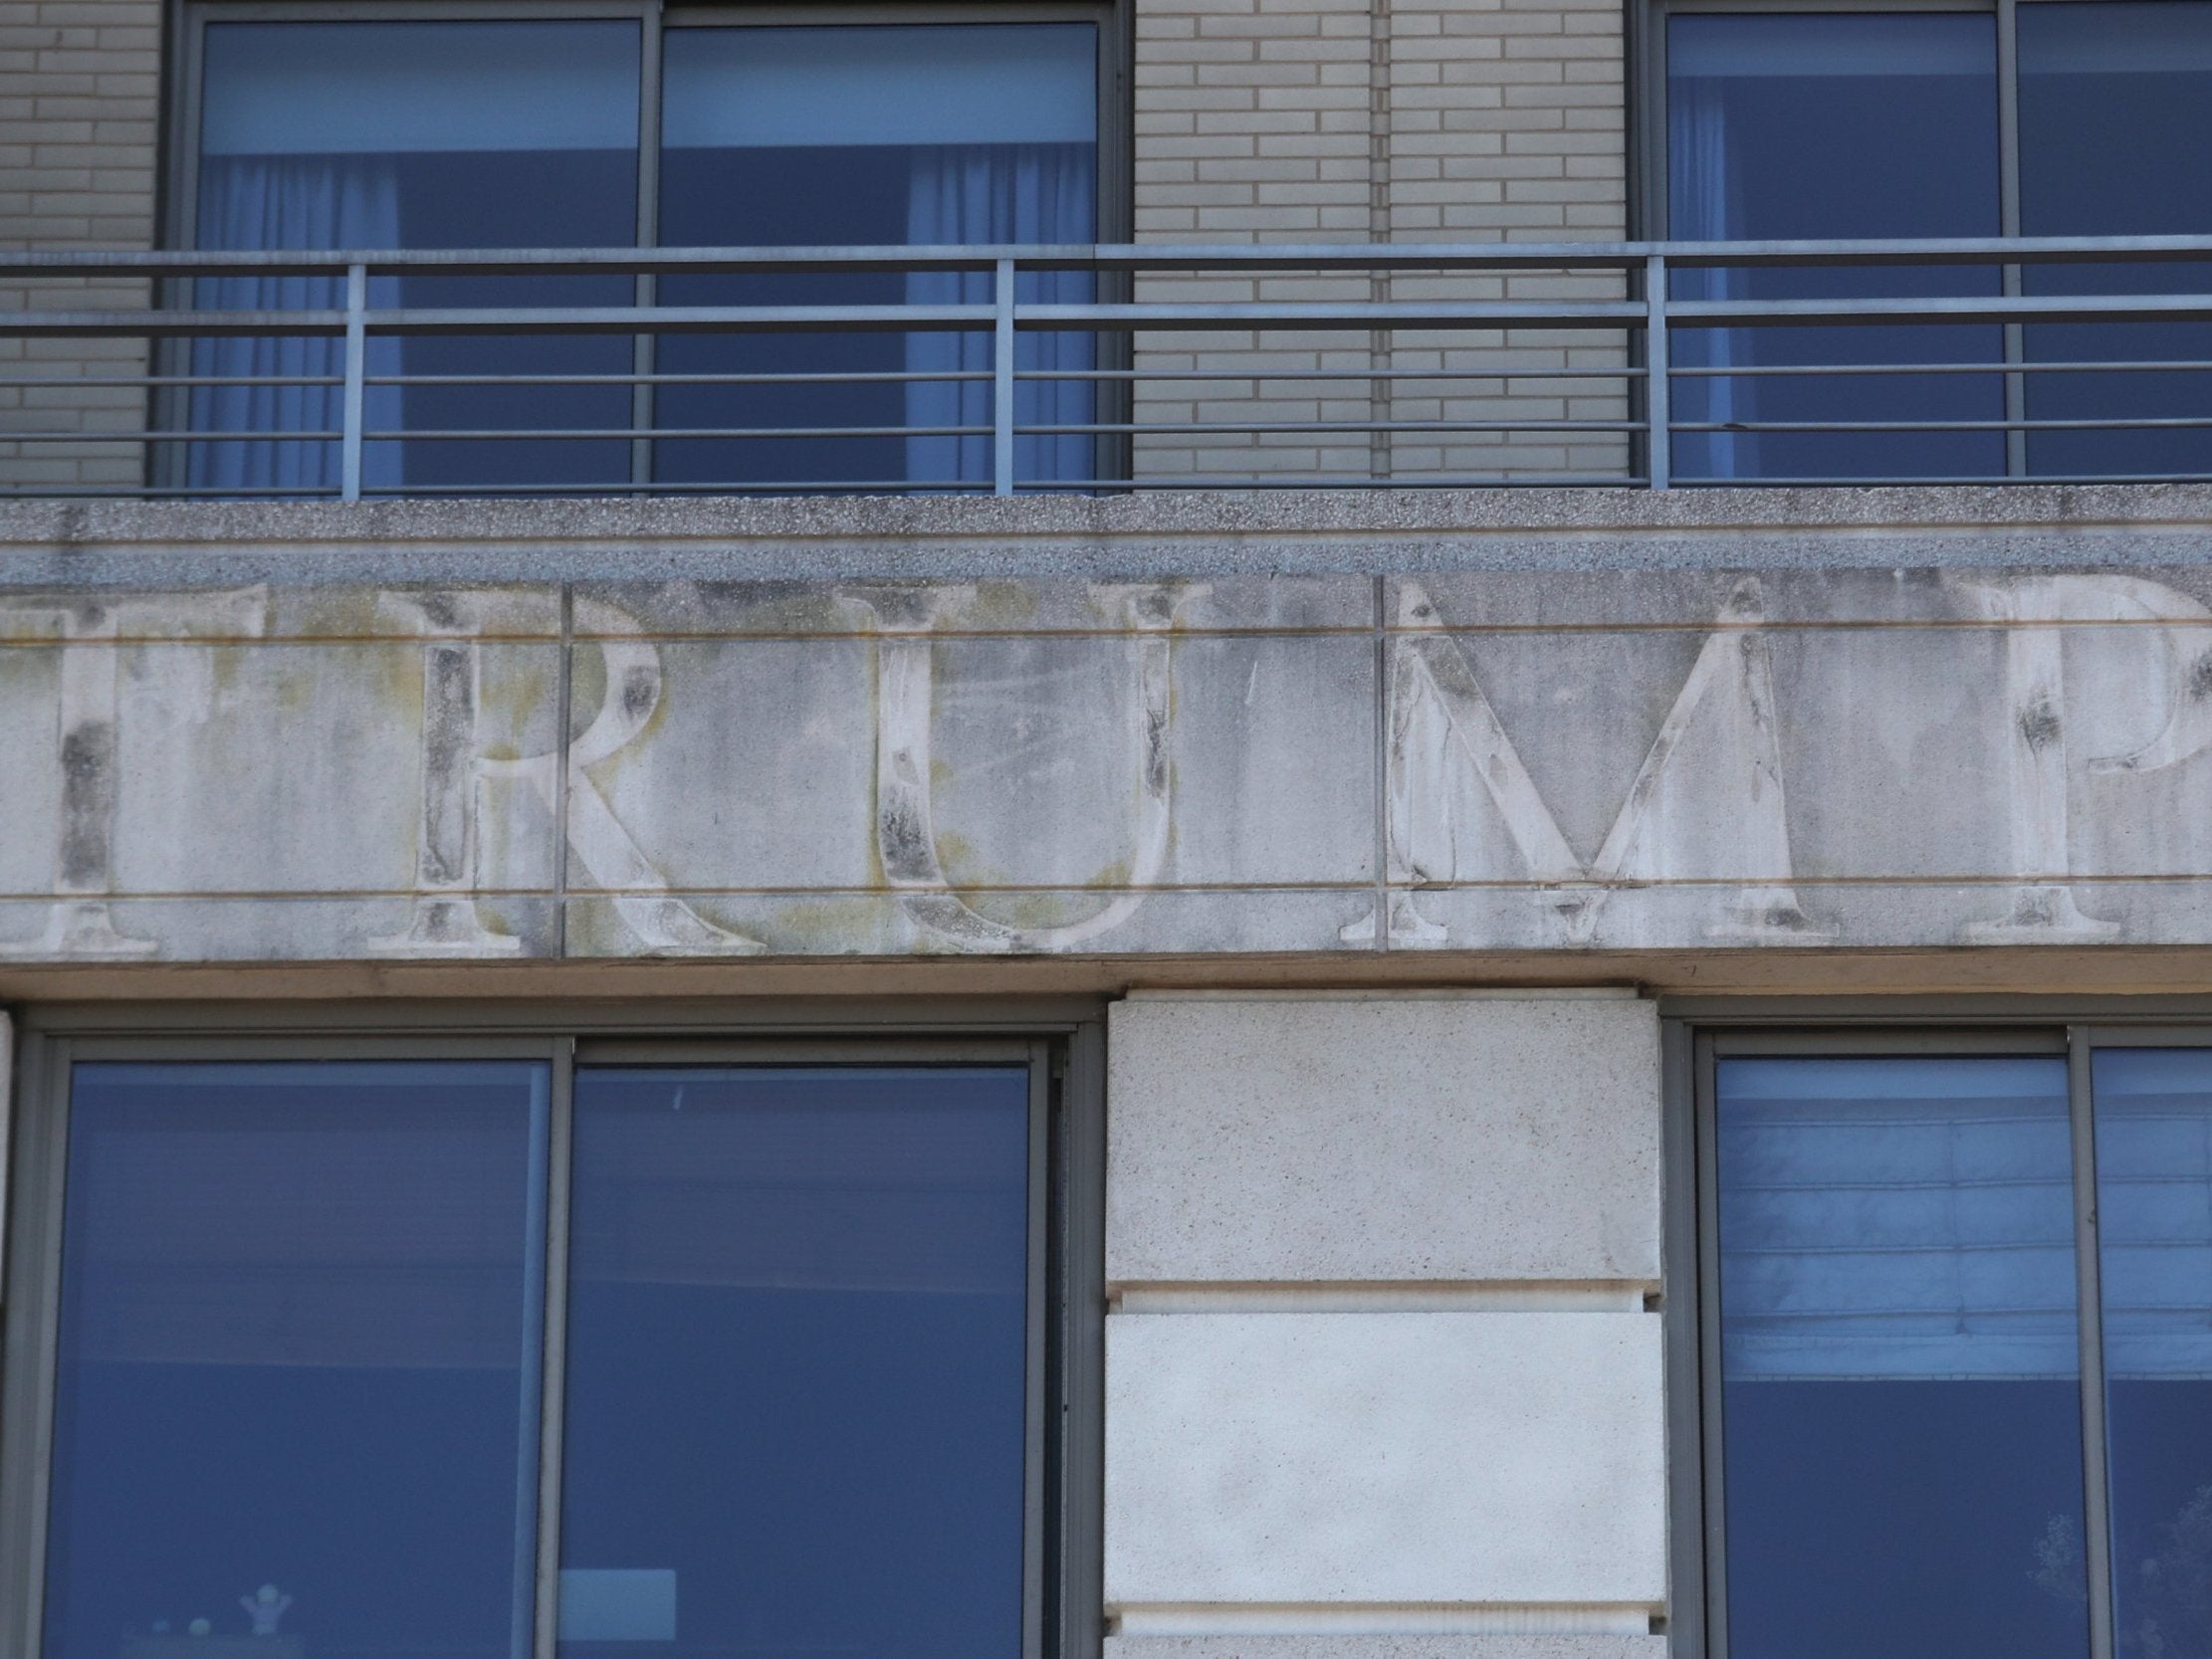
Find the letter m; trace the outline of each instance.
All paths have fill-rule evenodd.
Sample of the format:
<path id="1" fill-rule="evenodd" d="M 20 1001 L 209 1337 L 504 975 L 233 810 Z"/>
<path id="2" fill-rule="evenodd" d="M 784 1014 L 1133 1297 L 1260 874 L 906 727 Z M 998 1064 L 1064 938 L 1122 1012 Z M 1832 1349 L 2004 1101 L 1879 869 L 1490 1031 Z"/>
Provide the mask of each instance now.
<path id="1" fill-rule="evenodd" d="M 1609 898 L 1624 889 L 1675 888 L 1690 895 L 1709 892 L 1703 937 L 1765 942 L 1812 942 L 1824 935 L 1807 922 L 1795 895 L 1761 588 L 1755 577 L 1738 581 L 1694 661 L 1599 849 L 1587 860 L 1573 849 L 1490 703 L 1464 647 L 1450 635 L 1425 591 L 1403 584 L 1389 689 L 1387 785 L 1389 943 L 1440 947 L 1449 932 L 1420 916 L 1414 901 L 1421 888 L 1526 886 L 1567 943 L 1593 944 Z M 1627 945 L 1660 942 L 1634 926 L 1604 942 Z M 1372 918 L 1344 931 L 1349 942 L 1374 937 Z"/>

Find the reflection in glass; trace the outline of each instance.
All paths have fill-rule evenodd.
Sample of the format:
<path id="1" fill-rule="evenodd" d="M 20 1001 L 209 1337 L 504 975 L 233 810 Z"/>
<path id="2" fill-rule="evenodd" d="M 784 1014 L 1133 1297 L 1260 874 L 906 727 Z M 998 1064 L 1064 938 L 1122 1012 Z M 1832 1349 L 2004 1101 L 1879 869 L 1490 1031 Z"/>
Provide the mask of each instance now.
<path id="1" fill-rule="evenodd" d="M 666 246 L 864 246 L 1090 243 L 1096 236 L 1096 28 L 1088 24 L 682 28 L 666 37 L 660 236 Z M 836 374 L 854 378 L 808 385 L 664 385 L 656 401 L 657 425 L 674 430 L 807 429 L 812 437 L 667 439 L 656 445 L 656 477 L 681 484 L 985 487 L 992 477 L 991 333 L 985 330 L 662 337 L 657 365 L 662 374 Z M 666 305 L 989 305 L 992 275 L 893 271 L 867 274 L 666 278 L 658 293 Z M 1020 437 L 1014 467 L 1022 483 L 1078 482 L 1097 476 L 1096 440 L 1084 433 Z M 1091 380 L 1026 381 L 1016 388 L 1016 422 L 1062 426 L 1095 420 Z M 1016 347 L 1019 370 L 1079 374 L 1097 366 L 1091 334 L 1023 332 Z M 1022 300 L 1080 304 L 1094 295 L 1088 273 L 1044 273 L 1022 277 Z"/>
<path id="2" fill-rule="evenodd" d="M 2019 8 L 2021 230 L 2033 236 L 2201 235 L 2212 231 L 2212 4 L 2204 0 L 2070 1 Z M 2028 375 L 2027 414 L 2035 420 L 2212 419 L 2212 373 L 2082 370 Z M 2212 473 L 2212 428 L 2033 433 L 2028 440 L 2029 469 L 2040 476 Z M 2025 330 L 2026 355 L 2031 362 L 2212 361 L 2212 326 L 2195 323 L 2035 324 Z M 2212 288 L 2212 264 L 2132 264 L 2029 268 L 2028 291 L 2035 294 L 2201 294 Z"/>
<path id="3" fill-rule="evenodd" d="M 829 1653 L 924 1659 L 1017 1659 L 1022 1650 L 1029 1129 L 1027 1072 L 1019 1068 L 583 1069 L 576 1082 L 561 1549 L 561 1640 L 571 1659 Z"/>
<path id="4" fill-rule="evenodd" d="M 282 1606 L 263 1659 L 367 1659 L 431 1651 L 458 1659 L 514 1659 L 529 1652 L 540 1384 L 548 1068 L 534 1063 L 316 1063 L 240 1065 L 86 1064 L 76 1068 L 71 1096 L 43 1650 L 47 1659 L 193 1659 L 196 1619 L 222 1637 L 247 1638 L 255 1615 L 240 1603 L 270 1584 Z"/>
<path id="5" fill-rule="evenodd" d="M 537 21 L 209 23 L 205 36 L 195 238 L 202 249 L 383 250 L 628 247 L 635 243 L 640 32 L 635 22 Z M 334 432 L 340 423 L 341 339 L 218 338 L 194 343 L 193 374 L 285 379 L 293 384 L 204 387 L 191 393 L 189 427 L 200 432 Z M 629 477 L 629 440 L 527 437 L 369 442 L 363 453 L 365 489 L 616 483 Z M 629 387 L 447 385 L 370 386 L 365 419 L 370 430 L 539 432 L 629 427 Z M 424 336 L 371 339 L 370 376 L 626 374 L 632 365 L 627 338 Z M 197 489 L 259 493 L 334 489 L 340 465 L 335 441 L 261 437 L 186 444 L 184 482 Z M 372 283 L 372 307 L 627 305 L 633 296 L 629 277 L 454 277 L 429 274 Z M 342 282 L 307 276 L 203 280 L 197 302 L 208 308 L 328 308 L 342 304 Z"/>
<path id="6" fill-rule="evenodd" d="M 1728 1639 L 1732 1659 L 1863 1659 L 1876 1654 L 1941 1654 L 1947 1659 L 2076 1659 L 2088 1649 L 2068 1078 L 2063 1059 L 1725 1059 L 1717 1068 L 1717 1139 Z"/>
<path id="7" fill-rule="evenodd" d="M 1995 20 L 1987 15 L 1866 14 L 1675 15 L 1666 22 L 1669 236 L 1692 241 L 1960 237 L 2000 233 Z M 1707 423 L 2002 420 L 2004 391 L 1999 376 L 1918 374 L 1680 376 L 1673 384 L 1675 420 Z M 1675 477 L 1690 480 L 1990 476 L 2004 472 L 2004 445 L 1998 433 L 1723 432 L 1679 434 L 1673 452 Z M 1674 365 L 1683 369 L 1999 361 L 2003 350 L 1997 327 L 1887 325 L 1680 329 L 1674 334 Z M 1992 269 L 1882 266 L 1858 268 L 1741 268 L 1675 272 L 1675 298 L 1767 300 L 1995 294 L 2000 278 Z"/>
<path id="8" fill-rule="evenodd" d="M 2212 1653 L 2212 1050 L 2106 1049 L 2094 1056 L 2101 1299 L 2105 1363 L 2115 1621 L 2119 1652 L 2149 1659 L 2175 1659 Z"/>

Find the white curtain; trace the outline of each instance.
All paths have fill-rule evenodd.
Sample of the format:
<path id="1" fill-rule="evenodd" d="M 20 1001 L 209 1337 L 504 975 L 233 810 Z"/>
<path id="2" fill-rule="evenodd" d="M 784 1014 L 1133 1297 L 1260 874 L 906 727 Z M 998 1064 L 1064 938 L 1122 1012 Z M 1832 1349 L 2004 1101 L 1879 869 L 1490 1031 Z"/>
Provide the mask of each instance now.
<path id="1" fill-rule="evenodd" d="M 1724 79 L 1692 76 L 1669 81 L 1667 133 L 1669 234 L 1676 241 L 1724 241 L 1739 238 L 1745 229 L 1741 182 L 1731 165 Z M 1703 446 L 1686 446 L 1677 463 L 1677 473 L 1726 479 L 1757 476 L 1756 435 L 1720 432 L 1701 435 Z M 1750 356 L 1736 329 L 1694 329 L 1675 332 L 1674 343 L 1681 365 L 1729 367 Z M 1715 422 L 1753 418 L 1753 381 L 1701 376 L 1703 418 Z M 1723 268 L 1681 271 L 1673 279 L 1681 298 L 1716 301 L 1743 297 L 1742 273 Z M 1701 449 L 1705 466 L 1683 466 Z"/>
<path id="2" fill-rule="evenodd" d="M 353 153 L 339 156 L 236 155 L 209 159 L 200 188 L 198 246 L 210 250 L 390 249 L 401 243 L 396 173 L 390 157 Z M 336 442 L 261 438 L 189 442 L 186 481 L 191 487 L 249 493 L 278 489 L 335 489 L 340 479 Z M 338 386 L 224 385 L 192 388 L 187 426 L 194 432 L 335 431 L 340 426 L 342 394 Z M 195 341 L 189 371 L 196 376 L 263 377 L 339 376 L 343 367 L 343 340 L 335 337 L 227 337 Z M 344 281 L 308 275 L 203 279 L 197 285 L 196 304 L 203 309 L 329 309 L 343 305 Z M 365 415 L 369 429 L 393 430 L 399 423 L 399 388 L 383 387 L 368 392 Z M 384 443 L 364 451 L 364 483 L 398 483 L 398 446 Z M 370 340 L 369 373 L 397 372 L 397 340 Z"/>
<path id="3" fill-rule="evenodd" d="M 925 145 L 914 152 L 907 241 L 915 245 L 1090 242 L 1095 226 L 1094 151 L 1085 144 Z M 992 482 L 993 444 L 988 432 L 977 436 L 909 436 L 906 475 L 912 483 L 988 488 Z M 993 417 L 990 380 L 908 382 L 906 422 L 910 427 L 991 426 Z M 1096 477 L 1096 441 L 1090 434 L 1019 436 L 1015 442 L 1015 477 L 1026 486 Z M 917 331 L 906 336 L 906 367 L 913 373 L 990 372 L 994 337 L 987 331 Z M 1094 381 L 1050 380 L 1018 383 L 1014 417 L 1021 426 L 1084 423 L 1095 419 Z M 1015 360 L 1022 370 L 1079 371 L 1096 365 L 1095 337 L 1086 331 L 1019 335 Z M 907 301 L 917 305 L 990 304 L 995 284 L 991 273 L 915 272 L 907 278 Z M 1026 302 L 1081 303 L 1093 298 L 1093 279 L 1084 271 L 1025 274 L 1019 296 Z"/>

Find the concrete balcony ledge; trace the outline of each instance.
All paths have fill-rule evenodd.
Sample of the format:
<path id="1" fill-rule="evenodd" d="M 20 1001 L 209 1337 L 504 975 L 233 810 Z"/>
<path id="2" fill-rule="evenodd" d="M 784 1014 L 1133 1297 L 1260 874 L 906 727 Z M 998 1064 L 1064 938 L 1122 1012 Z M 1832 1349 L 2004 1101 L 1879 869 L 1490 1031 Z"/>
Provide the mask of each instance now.
<path id="1" fill-rule="evenodd" d="M 1120 497 L 890 497 L 401 500 L 366 502 L 19 501 L 0 503 L 0 587 L 249 580 L 801 579 L 871 574 L 934 577 L 1644 570 L 2158 567 L 2212 562 L 2212 484 L 1701 489 L 1663 492 L 1611 488 L 1294 490 L 1150 493 Z"/>

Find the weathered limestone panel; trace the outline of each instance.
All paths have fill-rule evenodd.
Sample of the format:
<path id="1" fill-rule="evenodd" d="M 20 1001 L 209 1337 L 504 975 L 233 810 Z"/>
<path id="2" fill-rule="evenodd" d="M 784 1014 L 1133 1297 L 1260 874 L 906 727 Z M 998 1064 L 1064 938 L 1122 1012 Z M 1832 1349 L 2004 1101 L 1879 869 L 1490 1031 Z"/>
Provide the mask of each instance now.
<path id="1" fill-rule="evenodd" d="M 1310 1281 L 1627 1281 L 1656 1285 L 1659 1277 L 1658 1023 L 1652 1004 L 1625 997 L 1137 997 L 1114 1006 L 1109 1047 L 1108 1280 L 1114 1284 Z"/>
<path id="2" fill-rule="evenodd" d="M 2212 573 L 2190 564 L 2160 569 L 1716 570 L 1124 579 L 1055 576 L 494 587 L 284 581 L 0 591 L 0 950 L 31 959 L 706 954 L 1174 953 L 2202 943 L 2212 939 L 2212 841 L 2200 803 L 2212 768 Z"/>
<path id="3" fill-rule="evenodd" d="M 1662 1610 L 1666 1594 L 1664 1442 L 1659 1318 L 1639 1313 L 1128 1315 L 1109 1321 L 1105 1571 L 1109 1609 L 1449 1605 L 1556 1609 L 1562 1619 L 1609 1607 L 1631 1619 Z"/>

